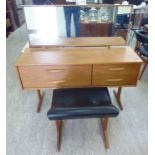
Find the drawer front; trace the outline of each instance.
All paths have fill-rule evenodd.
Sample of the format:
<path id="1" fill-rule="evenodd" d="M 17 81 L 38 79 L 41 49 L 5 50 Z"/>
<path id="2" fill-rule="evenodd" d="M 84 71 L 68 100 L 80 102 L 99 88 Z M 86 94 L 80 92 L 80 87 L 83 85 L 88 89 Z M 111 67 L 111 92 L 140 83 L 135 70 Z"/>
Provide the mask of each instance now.
<path id="1" fill-rule="evenodd" d="M 140 68 L 140 64 L 113 64 L 109 65 L 93 65 L 93 76 L 92 80 L 93 86 L 121 86 L 136 85 L 139 73 Z"/>
<path id="2" fill-rule="evenodd" d="M 21 66 L 19 67 L 19 71 L 22 83 L 24 88 L 47 88 L 54 87 L 52 88 L 63 87 L 86 86 L 90 86 L 91 82 L 91 65 L 76 65 L 72 66 L 68 65 L 64 65 L 62 66 Z"/>

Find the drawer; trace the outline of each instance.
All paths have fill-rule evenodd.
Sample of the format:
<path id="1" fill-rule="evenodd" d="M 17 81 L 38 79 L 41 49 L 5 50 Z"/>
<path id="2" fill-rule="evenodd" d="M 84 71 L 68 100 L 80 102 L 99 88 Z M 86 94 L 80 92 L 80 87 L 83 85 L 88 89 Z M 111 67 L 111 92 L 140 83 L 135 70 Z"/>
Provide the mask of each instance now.
<path id="1" fill-rule="evenodd" d="M 92 80 L 93 86 L 121 86 L 136 85 L 138 78 L 140 68 L 140 64 L 110 64 L 106 65 L 93 65 L 93 75 Z"/>
<path id="2" fill-rule="evenodd" d="M 20 77 L 24 88 L 41 88 L 54 87 L 52 88 L 63 87 L 86 86 L 90 86 L 91 82 L 91 65 L 63 65 L 54 66 L 56 65 L 52 66 L 20 66 L 19 69 Z"/>

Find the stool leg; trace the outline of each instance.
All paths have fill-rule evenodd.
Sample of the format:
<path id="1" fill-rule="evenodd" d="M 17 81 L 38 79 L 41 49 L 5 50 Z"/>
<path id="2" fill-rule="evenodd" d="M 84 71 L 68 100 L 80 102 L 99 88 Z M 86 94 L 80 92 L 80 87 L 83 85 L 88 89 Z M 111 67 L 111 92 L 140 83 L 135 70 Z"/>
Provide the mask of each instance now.
<path id="1" fill-rule="evenodd" d="M 117 92 L 115 91 L 113 92 L 117 101 L 118 107 L 119 105 L 120 110 L 123 110 L 123 106 L 121 100 L 121 93 L 122 87 L 119 87 Z"/>
<path id="2" fill-rule="evenodd" d="M 108 130 L 107 132 L 109 118 L 103 118 L 105 119 L 101 119 L 102 128 L 103 130 L 103 137 L 105 148 L 108 149 L 109 147 L 108 133 Z"/>
<path id="3" fill-rule="evenodd" d="M 55 123 L 56 123 L 57 137 L 57 151 L 60 151 L 61 141 L 61 137 L 62 125 L 62 121 L 60 120 L 56 120 Z"/>

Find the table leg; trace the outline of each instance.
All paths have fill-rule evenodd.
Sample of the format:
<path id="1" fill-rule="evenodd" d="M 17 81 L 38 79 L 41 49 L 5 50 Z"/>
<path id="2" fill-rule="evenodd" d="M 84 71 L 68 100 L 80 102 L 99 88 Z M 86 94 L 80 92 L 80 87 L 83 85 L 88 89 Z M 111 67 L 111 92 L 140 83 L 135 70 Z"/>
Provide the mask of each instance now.
<path id="1" fill-rule="evenodd" d="M 114 89 L 114 94 L 117 101 L 118 107 L 119 105 L 120 110 L 123 110 L 123 107 L 121 101 L 121 93 L 122 87 L 118 87 L 118 89 L 117 93 Z"/>
<path id="2" fill-rule="evenodd" d="M 37 112 L 40 112 L 41 107 L 44 96 L 44 93 L 41 94 L 41 90 L 37 90 L 37 93 L 39 100 L 37 108 Z"/>

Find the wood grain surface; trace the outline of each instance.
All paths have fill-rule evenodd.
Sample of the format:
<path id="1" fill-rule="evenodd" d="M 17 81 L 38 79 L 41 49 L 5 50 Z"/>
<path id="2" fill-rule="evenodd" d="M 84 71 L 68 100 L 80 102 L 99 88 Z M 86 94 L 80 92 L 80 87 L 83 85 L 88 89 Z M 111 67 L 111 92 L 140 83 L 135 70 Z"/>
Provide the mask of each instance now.
<path id="1" fill-rule="evenodd" d="M 105 47 L 82 47 L 74 48 L 72 47 L 48 49 L 41 49 L 34 50 L 37 52 L 31 52 L 35 49 L 29 48 L 25 49 L 25 52 L 17 59 L 16 64 L 17 66 L 28 65 L 65 65 L 67 64 L 72 65 L 91 64 L 104 64 L 131 63 L 142 63 L 142 61 L 140 57 L 136 54 L 132 48 L 125 46 L 127 47 L 113 47 L 109 48 Z"/>
<path id="2" fill-rule="evenodd" d="M 53 46 L 60 47 L 83 47 L 90 46 L 88 47 L 99 46 L 108 46 L 112 45 L 115 46 L 122 46 L 126 44 L 125 40 L 121 37 L 81 37 L 77 38 L 77 37 L 68 38 L 62 37 L 57 37 L 59 38 L 44 39 L 40 38 L 36 39 L 31 39 L 30 42 L 30 47 L 43 47 L 41 46 L 50 47 L 55 47 Z"/>

